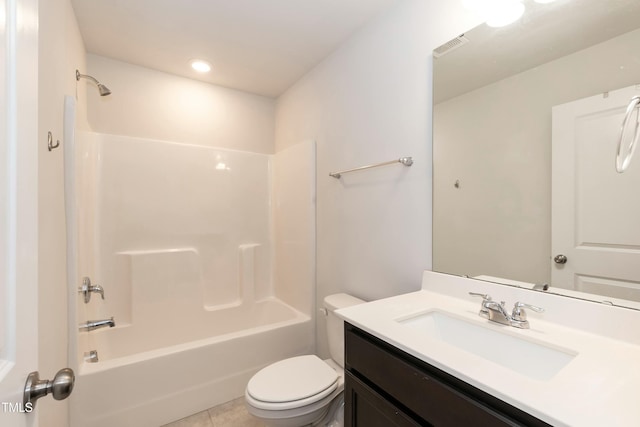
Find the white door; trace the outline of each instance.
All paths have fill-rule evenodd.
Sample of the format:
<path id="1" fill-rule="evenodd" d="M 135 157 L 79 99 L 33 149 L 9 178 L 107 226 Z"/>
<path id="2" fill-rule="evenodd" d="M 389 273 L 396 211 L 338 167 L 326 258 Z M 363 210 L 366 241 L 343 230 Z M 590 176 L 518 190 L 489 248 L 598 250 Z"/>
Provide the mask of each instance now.
<path id="1" fill-rule="evenodd" d="M 633 86 L 554 107 L 552 111 L 553 119 L 552 144 L 552 282 L 554 286 L 625 299 L 640 300 L 640 156 L 636 155 L 626 172 L 622 174 L 616 173 L 615 160 L 619 135 L 626 108 L 631 98 L 640 94 L 640 86 Z M 553 258 L 559 255 L 566 255 L 566 263 L 556 263 Z"/>
<path id="2" fill-rule="evenodd" d="M 0 298 L 0 425 L 10 427 L 38 426 L 35 412 L 26 413 L 21 399 L 28 372 L 37 370 L 38 339 L 37 334 L 37 285 L 38 281 L 37 248 L 38 243 L 37 196 L 37 62 L 38 12 L 36 0 L 0 0 L 0 15 L 5 19 L 0 24 Z"/>

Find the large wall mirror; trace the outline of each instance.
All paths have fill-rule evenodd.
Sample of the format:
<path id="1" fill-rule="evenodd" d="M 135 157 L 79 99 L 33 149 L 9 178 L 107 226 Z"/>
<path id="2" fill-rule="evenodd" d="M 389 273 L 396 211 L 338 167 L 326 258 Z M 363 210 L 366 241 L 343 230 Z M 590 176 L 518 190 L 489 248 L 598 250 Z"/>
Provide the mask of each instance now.
<path id="1" fill-rule="evenodd" d="M 524 2 L 528 9 L 519 21 L 501 29 L 481 25 L 434 52 L 434 107 L 433 270 L 520 286 L 551 285 L 548 291 L 573 296 L 582 296 L 631 307 L 640 307 L 640 153 L 636 155 L 625 173 L 617 173 L 615 161 L 622 121 L 631 98 L 640 94 L 640 3 L 636 0 L 563 0 L 541 5 L 530 0 Z M 634 127 L 638 118 L 636 109 L 628 123 Z"/>

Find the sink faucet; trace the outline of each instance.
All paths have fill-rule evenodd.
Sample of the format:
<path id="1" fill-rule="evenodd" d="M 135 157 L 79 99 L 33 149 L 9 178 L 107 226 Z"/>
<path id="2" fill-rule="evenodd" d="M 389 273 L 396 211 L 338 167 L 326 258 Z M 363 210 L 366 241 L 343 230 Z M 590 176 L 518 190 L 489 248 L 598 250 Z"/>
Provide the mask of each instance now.
<path id="1" fill-rule="evenodd" d="M 489 320 L 500 323 L 509 325 L 511 320 L 510 317 L 505 308 L 505 302 L 498 303 L 494 301 L 488 301 L 484 306 L 488 311 L 489 316 L 488 317 Z"/>
<path id="2" fill-rule="evenodd" d="M 491 295 L 469 292 L 470 295 L 480 297 L 483 299 L 479 313 L 479 316 L 486 318 L 491 321 L 506 325 L 524 329 L 529 329 L 530 325 L 523 308 L 525 307 L 537 312 L 544 312 L 543 308 L 520 302 L 515 302 L 511 315 L 505 310 L 505 301 L 499 302 L 493 301 Z"/>
<path id="3" fill-rule="evenodd" d="M 90 331 L 101 328 L 106 327 L 115 327 L 114 316 L 109 319 L 99 320 L 93 320 L 79 325 L 79 331 Z"/>

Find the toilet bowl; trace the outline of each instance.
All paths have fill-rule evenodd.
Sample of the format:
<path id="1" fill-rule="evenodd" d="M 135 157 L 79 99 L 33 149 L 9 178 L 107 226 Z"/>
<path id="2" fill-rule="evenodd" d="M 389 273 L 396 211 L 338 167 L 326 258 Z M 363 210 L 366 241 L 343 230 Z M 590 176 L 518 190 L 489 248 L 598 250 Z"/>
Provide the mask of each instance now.
<path id="1" fill-rule="evenodd" d="M 341 427 L 344 383 L 344 340 L 343 321 L 333 314 L 336 309 L 363 303 L 364 301 L 346 294 L 334 294 L 326 297 L 324 301 L 326 312 L 327 330 L 331 359 L 323 360 L 314 355 L 306 355 L 294 357 L 276 362 L 262 369 L 251 378 L 245 390 L 245 401 L 248 412 L 255 417 L 260 419 L 266 426 L 281 427 L 324 426 Z"/>

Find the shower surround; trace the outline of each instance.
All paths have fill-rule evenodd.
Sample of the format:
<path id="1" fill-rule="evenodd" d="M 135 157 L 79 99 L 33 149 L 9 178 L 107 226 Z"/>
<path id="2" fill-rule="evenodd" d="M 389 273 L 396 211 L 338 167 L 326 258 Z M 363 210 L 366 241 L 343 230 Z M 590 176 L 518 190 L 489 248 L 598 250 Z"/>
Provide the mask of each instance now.
<path id="1" fill-rule="evenodd" d="M 72 427 L 159 425 L 239 397 L 250 377 L 260 368 L 277 360 L 312 351 L 315 263 L 315 144 L 304 142 L 275 155 L 268 155 L 128 137 L 80 132 L 70 141 L 65 141 L 71 165 L 66 175 L 68 199 L 75 201 L 75 213 L 69 221 L 70 253 L 76 264 L 69 273 L 71 291 L 75 291 L 85 275 L 104 288 L 104 301 L 95 293 L 87 305 L 79 293 L 70 311 L 71 363 L 78 375 L 71 405 Z M 114 316 L 116 327 L 84 332 L 77 331 L 77 324 Z M 98 363 L 85 362 L 85 352 L 98 351 Z"/>

